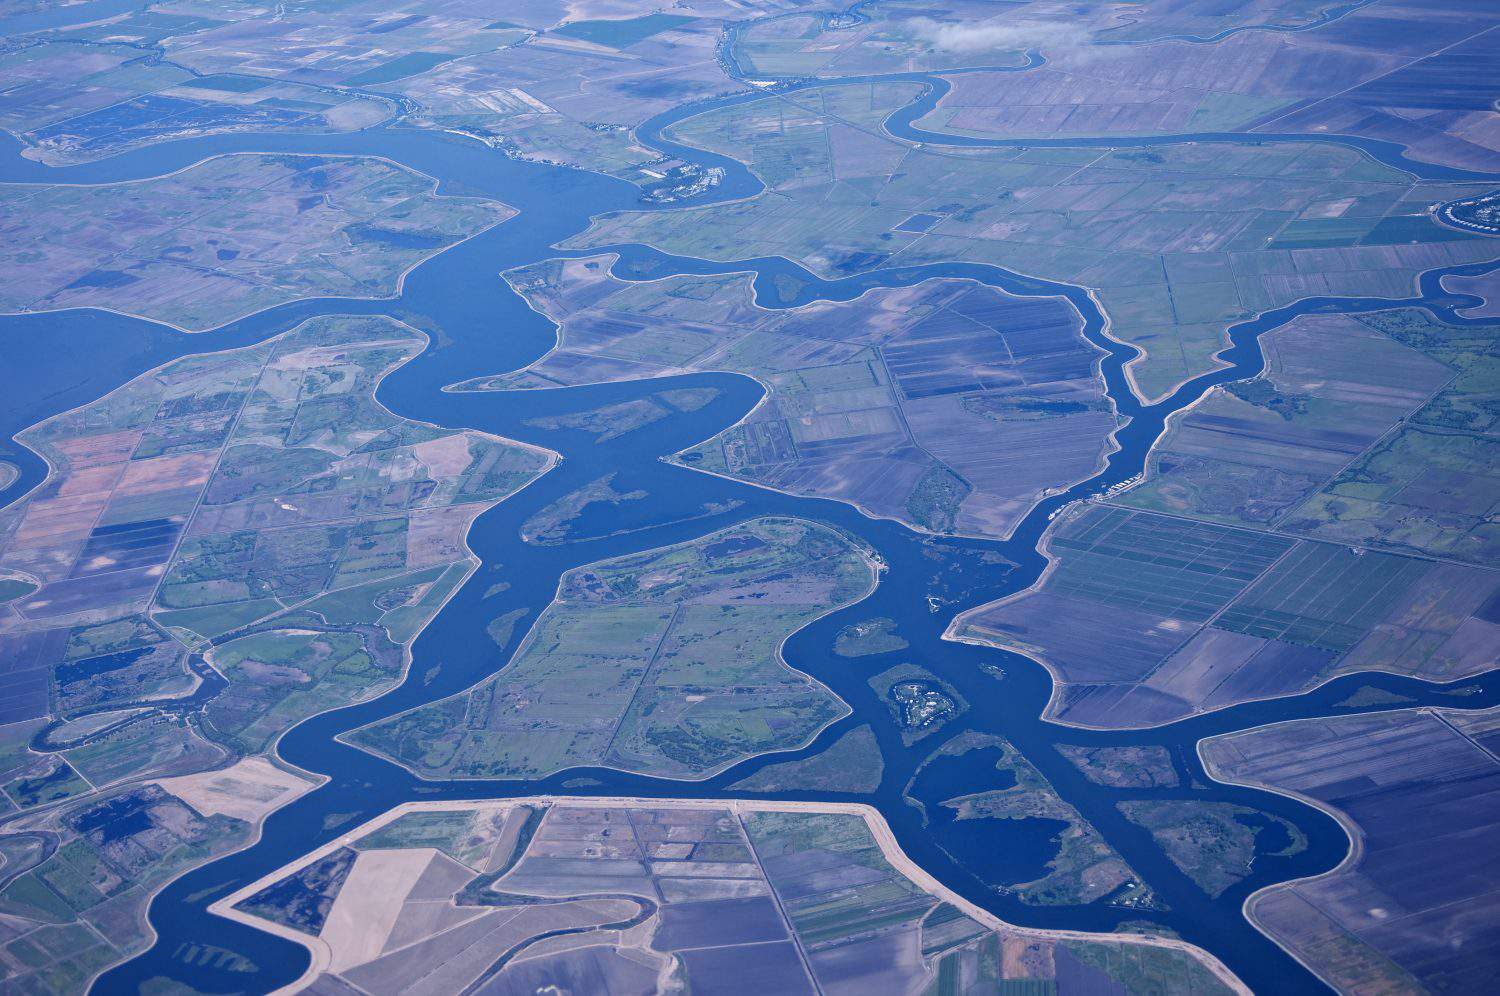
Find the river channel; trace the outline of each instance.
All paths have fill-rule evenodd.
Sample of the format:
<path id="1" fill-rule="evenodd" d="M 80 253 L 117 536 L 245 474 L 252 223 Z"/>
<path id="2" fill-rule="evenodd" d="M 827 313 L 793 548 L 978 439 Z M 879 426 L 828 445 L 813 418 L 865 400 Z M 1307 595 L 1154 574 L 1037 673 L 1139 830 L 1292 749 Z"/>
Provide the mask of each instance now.
<path id="1" fill-rule="evenodd" d="M 328 783 L 269 817 L 258 844 L 188 873 L 167 887 L 150 906 L 156 945 L 100 978 L 96 992 L 135 992 L 150 979 L 174 979 L 209 992 L 262 992 L 296 979 L 308 962 L 300 946 L 206 914 L 209 903 L 397 804 L 412 800 L 507 797 L 545 793 L 714 798 L 742 795 L 725 788 L 769 763 L 814 755 L 856 725 L 873 724 L 886 767 L 878 790 L 852 799 L 877 806 L 909 855 L 947 885 L 1008 921 L 1026 926 L 1108 931 L 1125 921 L 1152 920 L 1215 953 L 1253 989 L 1285 993 L 1326 991 L 1320 982 L 1244 920 L 1241 903 L 1255 888 L 1332 869 L 1348 852 L 1346 835 L 1328 815 L 1280 795 L 1212 783 L 1199 766 L 1194 747 L 1203 736 L 1324 713 L 1361 686 L 1381 687 L 1421 702 L 1468 708 L 1500 704 L 1500 675 L 1440 687 L 1392 676 L 1350 675 L 1305 695 L 1236 707 L 1147 731 L 1092 732 L 1041 720 L 1053 684 L 1045 670 L 1023 657 L 941 640 L 953 614 L 1031 585 L 1046 564 L 1036 547 L 1050 517 L 1065 505 L 1137 476 L 1166 418 L 1214 385 L 1260 372 L 1259 335 L 1302 314 L 1418 305 L 1455 324 L 1469 324 L 1453 311 L 1477 301 L 1443 292 L 1433 271 L 1412 300 L 1305 300 L 1234 327 L 1224 368 L 1188 382 L 1159 404 L 1143 405 L 1129 392 L 1122 369 L 1135 351 L 1104 336 L 1104 318 L 1084 290 L 968 263 L 882 269 L 838 280 L 824 280 L 781 258 L 717 263 L 670 256 L 642 246 L 619 246 L 621 277 L 752 271 L 762 305 L 785 308 L 938 277 L 969 278 L 1018 294 L 1066 296 L 1085 318 L 1085 336 L 1107 352 L 1101 371 L 1122 418 L 1117 450 L 1098 477 L 1041 503 L 1004 543 L 935 539 L 831 501 L 793 496 L 695 472 L 659 459 L 720 432 L 755 407 L 763 389 L 749 377 L 721 373 L 543 392 L 451 393 L 446 384 L 524 366 L 553 346 L 555 329 L 498 278 L 499 271 L 567 253 L 551 248 L 606 211 L 645 209 L 631 184 L 584 171 L 517 161 L 465 138 L 393 127 L 335 136 L 236 135 L 174 141 L 79 166 L 52 168 L 22 158 L 14 141 L 0 147 L 0 182 L 104 183 L 162 175 L 231 151 L 380 156 L 439 179 L 442 192 L 490 197 L 518 208 L 518 216 L 432 258 L 407 275 L 400 297 L 388 300 L 316 299 L 276 307 L 208 333 L 187 335 L 148 321 L 95 310 L 0 317 L 0 440 L 57 412 L 86 403 L 170 358 L 255 343 L 322 314 L 390 314 L 430 333 L 433 345 L 382 383 L 377 398 L 398 415 L 451 427 L 471 427 L 551 448 L 564 456 L 555 470 L 477 519 L 468 541 L 484 564 L 416 640 L 407 681 L 383 697 L 308 719 L 284 735 L 278 750 L 288 762 L 328 777 Z M 888 565 L 874 594 L 799 631 L 784 647 L 788 662 L 827 684 L 854 709 L 804 750 L 752 759 L 711 780 L 684 782 L 577 768 L 540 781 L 427 781 L 336 739 L 340 733 L 466 688 L 502 667 L 568 568 L 688 539 L 761 515 L 794 515 L 826 523 L 868 543 Z M 1101 904 L 1057 908 L 1028 906 L 985 883 L 1005 876 L 1007 855 L 973 853 L 958 865 L 903 792 L 936 743 L 965 731 L 1000 734 L 1012 742 L 1147 881 L 1167 910 L 1146 912 Z M 1202 787 L 1152 795 L 1240 802 L 1295 823 L 1309 844 L 1294 856 L 1259 855 L 1249 877 L 1214 900 L 1201 893 L 1114 804 L 1125 796 L 1087 781 L 1057 750 L 1057 744 L 1165 745 Z M 901 659 L 918 662 L 956 688 L 972 707 L 938 736 L 907 749 L 866 678 Z M 620 489 L 648 494 L 632 506 L 630 531 L 543 547 L 521 541 L 519 525 L 541 508 L 610 472 Z M 543 430 L 530 423 L 542 415 L 582 411 L 687 385 L 716 388 L 712 403 L 602 443 L 584 430 Z M 661 138 L 670 123 L 706 109 L 764 96 L 759 92 L 676 109 L 638 129 L 640 139 L 688 160 L 727 169 L 723 183 L 691 204 L 752 196 L 761 185 L 741 164 Z M 841 627 L 874 616 L 891 617 L 910 648 L 892 657 L 851 661 L 831 653 Z M 929 89 L 887 123 L 896 135 L 933 144 L 1011 144 L 928 135 L 910 125 L 948 84 L 931 76 L 905 74 Z M 1497 179 L 1410 162 L 1399 148 L 1341 137 L 1297 138 L 1354 145 L 1377 159 L 1432 179 Z M 979 751 L 945 767 L 943 782 L 999 788 L 992 758 Z M 0 498 L 12 501 L 45 477 L 44 463 L 11 442 L 22 476 Z M 497 648 L 484 631 L 487 621 L 515 609 L 526 613 L 508 648 Z M 240 956 L 209 965 L 183 956 L 204 946 Z M 1228 141 L 1232 137 L 1190 134 L 1160 141 Z M 783 793 L 776 798 L 817 800 L 816 793 Z M 1004 668 L 999 681 L 980 665 Z M 484 596 L 502 578 L 510 588 Z"/>

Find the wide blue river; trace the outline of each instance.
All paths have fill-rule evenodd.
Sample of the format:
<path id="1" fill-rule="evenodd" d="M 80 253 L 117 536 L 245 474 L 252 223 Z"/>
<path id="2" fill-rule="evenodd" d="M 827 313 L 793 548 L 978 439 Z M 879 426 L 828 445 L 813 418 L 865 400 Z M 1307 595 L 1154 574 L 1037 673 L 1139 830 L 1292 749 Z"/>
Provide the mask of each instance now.
<path id="1" fill-rule="evenodd" d="M 1052 687 L 1046 671 L 1022 657 L 940 640 L 951 614 L 1029 586 L 1045 564 L 1036 547 L 1050 515 L 1066 504 L 1138 475 L 1165 418 L 1218 383 L 1255 375 L 1262 365 L 1257 336 L 1305 312 L 1374 310 L 1394 302 L 1351 299 L 1303 301 L 1234 328 L 1226 368 L 1193 380 L 1156 405 L 1141 405 L 1125 385 L 1122 368 L 1134 351 L 1102 336 L 1103 317 L 1084 291 L 969 263 L 883 270 L 826 281 L 781 258 L 722 263 L 668 256 L 642 246 L 620 246 L 622 277 L 754 270 L 762 304 L 772 307 L 854 298 L 871 287 L 902 285 L 937 276 L 973 278 L 1014 293 L 1066 296 L 1086 318 L 1086 336 L 1108 352 L 1103 375 L 1126 423 L 1117 451 L 1097 478 L 1042 503 L 1004 543 L 935 540 L 888 521 L 871 521 L 841 503 L 785 495 L 695 472 L 658 460 L 732 425 L 758 402 L 762 388 L 746 376 L 714 374 L 547 392 L 444 393 L 448 383 L 523 366 L 553 346 L 555 329 L 497 278 L 504 269 L 563 254 L 551 246 L 585 228 L 595 213 L 642 208 L 632 185 L 587 172 L 515 161 L 473 142 L 423 131 L 386 128 L 342 136 L 223 136 L 172 142 L 73 168 L 48 168 L 20 157 L 15 143 L 0 149 L 0 181 L 102 183 L 160 175 L 213 155 L 239 151 L 380 155 L 440 179 L 444 192 L 487 196 L 517 207 L 520 215 L 426 262 L 409 275 L 399 300 L 309 300 L 278 307 L 209 333 L 187 336 L 153 323 L 97 311 L 0 318 L 0 438 L 105 393 L 168 358 L 255 343 L 321 313 L 391 314 L 432 333 L 434 345 L 383 382 L 378 398 L 396 414 L 450 426 L 467 426 L 547 446 L 565 456 L 556 470 L 478 519 L 469 543 L 485 564 L 416 640 L 411 678 L 384 697 L 304 721 L 284 736 L 279 751 L 290 763 L 329 776 L 327 784 L 270 817 L 256 845 L 189 873 L 165 889 L 150 906 L 155 946 L 101 978 L 97 992 L 134 992 L 151 979 L 175 979 L 210 992 L 265 991 L 297 978 L 308 956 L 295 944 L 205 914 L 214 900 L 387 809 L 404 801 L 561 793 L 713 798 L 763 765 L 816 754 L 852 727 L 873 721 L 886 766 L 880 789 L 860 798 L 881 810 L 905 850 L 946 884 L 1005 919 L 1021 925 L 1107 931 L 1127 920 L 1152 919 L 1214 952 L 1258 992 L 1323 991 L 1321 983 L 1244 920 L 1240 904 L 1254 888 L 1335 867 L 1347 852 L 1347 838 L 1331 817 L 1280 795 L 1212 783 L 1199 768 L 1194 745 L 1205 736 L 1291 718 L 1326 714 L 1358 687 L 1375 686 L 1419 700 L 1476 707 L 1500 703 L 1500 680 L 1490 675 L 1441 689 L 1394 676 L 1349 676 L 1303 696 L 1245 705 L 1152 730 L 1112 733 L 1075 730 L 1039 719 Z M 800 630 L 785 647 L 786 659 L 834 689 L 855 711 L 802 751 L 758 758 L 706 782 L 679 782 L 580 768 L 540 781 L 429 782 L 337 740 L 339 733 L 463 689 L 499 669 L 554 592 L 560 573 L 580 564 L 691 538 L 766 513 L 821 520 L 864 540 L 890 567 L 869 599 Z M 1150 914 L 1106 905 L 1044 909 L 1023 904 L 987 884 L 1036 877 L 1047 848 L 969 847 L 947 827 L 927 827 L 902 793 L 934 744 L 905 748 L 865 678 L 883 666 L 833 655 L 833 636 L 849 622 L 878 615 L 893 618 L 910 649 L 901 654 L 937 672 L 972 704 L 938 739 L 969 730 L 1004 735 L 1022 751 L 1146 879 L 1169 910 Z M 1237 801 L 1294 822 L 1310 844 L 1295 856 L 1259 855 L 1250 878 L 1210 901 L 1114 806 L 1120 795 L 1086 781 L 1057 751 L 1058 744 L 1167 745 L 1181 770 L 1211 787 L 1132 794 Z M 519 524 L 558 498 L 612 471 L 619 487 L 649 495 L 631 506 L 630 531 L 551 547 L 520 541 Z M 719 389 L 712 404 L 601 444 L 584 431 L 544 431 L 529 423 L 542 414 L 581 411 L 689 384 Z M 677 155 L 727 169 L 726 181 L 699 201 L 754 195 L 760 182 L 737 162 L 664 140 L 662 130 L 705 104 L 666 114 L 640 130 L 641 138 Z M 993 758 L 977 751 L 916 782 L 928 802 L 996 785 Z M 941 95 L 944 82 L 914 74 L 929 90 L 887 124 L 897 135 L 928 142 L 999 144 L 920 133 L 910 124 Z M 1396 147 L 1331 137 L 1406 170 L 1444 180 L 1478 176 L 1409 162 Z M 1410 303 L 1463 325 L 1452 309 L 1477 302 L 1443 293 L 1433 272 Z M 499 653 L 483 629 L 488 620 L 515 608 L 527 613 L 511 646 Z M 8 444 L 24 475 L 0 499 L 11 502 L 42 479 L 46 468 L 34 455 Z M 234 971 L 183 960 L 197 946 L 218 946 L 245 959 Z M 484 591 L 503 577 L 510 589 L 479 604 Z M 1195 134 L 1161 141 L 1226 141 L 1225 136 Z M 735 503 L 732 511 L 703 516 L 705 505 Z M 998 683 L 980 664 L 1002 666 L 1007 676 Z M 943 599 L 943 612 L 929 610 L 928 595 Z M 996 552 L 1015 566 L 995 566 Z"/>

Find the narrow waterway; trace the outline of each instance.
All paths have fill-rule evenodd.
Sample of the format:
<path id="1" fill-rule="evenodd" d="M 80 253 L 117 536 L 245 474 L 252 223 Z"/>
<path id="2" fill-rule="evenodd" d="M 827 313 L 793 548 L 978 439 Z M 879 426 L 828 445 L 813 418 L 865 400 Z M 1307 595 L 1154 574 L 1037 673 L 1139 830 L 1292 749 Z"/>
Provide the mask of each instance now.
<path id="1" fill-rule="evenodd" d="M 1491 676 L 1462 683 L 1467 696 L 1393 676 L 1344 678 L 1307 695 L 1242 706 L 1157 729 L 1119 733 L 1079 731 L 1039 719 L 1052 687 L 1046 671 L 1024 658 L 940 639 L 953 614 L 1029 586 L 1045 564 L 1036 547 L 1049 517 L 1064 505 L 1137 475 L 1166 417 L 1215 385 L 1260 371 L 1259 335 L 1301 314 L 1415 305 L 1462 325 L 1454 309 L 1474 302 L 1443 293 L 1436 272 L 1423 279 L 1420 296 L 1406 302 L 1346 299 L 1304 301 L 1235 327 L 1227 366 L 1184 385 L 1160 404 L 1142 405 L 1127 388 L 1122 368 L 1135 352 L 1103 336 L 1103 318 L 1084 291 L 970 263 L 894 268 L 828 282 L 781 258 L 715 263 L 621 245 L 621 275 L 753 271 L 765 306 L 791 307 L 814 300 L 849 300 L 871 287 L 908 285 L 932 277 L 966 277 L 1019 294 L 1067 296 L 1086 319 L 1085 334 L 1106 352 L 1101 371 L 1123 419 L 1118 449 L 1099 476 L 1039 505 L 1005 543 L 935 540 L 888 521 L 871 520 L 840 503 L 786 495 L 694 472 L 659 459 L 731 426 L 758 402 L 762 388 L 746 376 L 715 374 L 544 392 L 446 393 L 454 381 L 521 367 L 551 348 L 555 329 L 498 279 L 498 271 L 563 254 L 551 248 L 604 211 L 640 209 L 634 187 L 596 174 L 511 160 L 474 142 L 396 127 L 340 136 L 224 136 L 171 142 L 83 166 L 53 169 L 20 158 L 14 145 L 0 149 L 0 181 L 100 183 L 160 175 L 227 151 L 380 155 L 440 179 L 443 192 L 484 195 L 518 207 L 519 216 L 435 257 L 409 274 L 398 300 L 314 300 L 285 305 L 192 337 L 146 321 L 95 311 L 0 318 L 3 435 L 95 398 L 170 357 L 254 343 L 322 313 L 390 314 L 432 333 L 434 345 L 384 381 L 377 397 L 399 416 L 489 431 L 549 447 L 565 456 L 556 470 L 478 519 L 469 540 L 484 565 L 416 641 L 411 677 L 385 697 L 309 719 L 285 735 L 279 749 L 287 761 L 330 777 L 328 784 L 271 816 L 257 845 L 184 875 L 151 904 L 156 946 L 100 979 L 100 992 L 133 992 L 150 979 L 175 978 L 211 992 L 263 991 L 293 980 L 307 963 L 300 946 L 204 914 L 212 901 L 388 808 L 411 799 L 503 797 L 541 792 L 711 798 L 764 765 L 816 753 L 853 726 L 872 723 L 887 767 L 879 789 L 861 797 L 885 814 L 904 850 L 948 885 L 1009 921 L 1032 926 L 1108 931 L 1124 920 L 1153 919 L 1217 954 L 1254 989 L 1281 992 L 1319 991 L 1321 984 L 1244 920 L 1239 905 L 1252 888 L 1329 869 L 1346 854 L 1346 836 L 1328 816 L 1279 795 L 1213 784 L 1201 772 L 1193 748 L 1203 736 L 1296 717 L 1327 714 L 1355 688 L 1374 685 L 1426 702 L 1472 707 L 1500 703 L 1500 681 Z M 832 687 L 855 711 L 802 751 L 757 758 L 708 781 L 688 783 L 579 768 L 539 781 L 426 782 L 338 740 L 339 733 L 463 689 L 502 667 L 567 568 L 699 536 L 737 521 L 766 514 L 802 516 L 838 527 L 876 550 L 890 567 L 869 599 L 808 626 L 786 644 L 787 660 Z M 1167 910 L 1148 913 L 1105 905 L 1053 908 L 1029 907 L 987 884 L 1016 874 L 969 849 L 962 867 L 902 793 L 924 760 L 947 736 L 967 731 L 999 734 L 1014 743 L 1145 878 Z M 1057 744 L 1166 745 L 1203 787 L 1185 795 L 1246 804 L 1296 823 L 1310 844 L 1295 857 L 1260 856 L 1250 877 L 1215 900 L 1207 899 L 1114 804 L 1124 796 L 1090 783 L 1056 751 Z M 646 492 L 628 533 L 545 547 L 522 543 L 518 526 L 537 510 L 608 472 L 623 490 Z M 866 678 L 898 660 L 917 661 L 956 688 L 972 708 L 933 739 L 905 748 Z M 603 443 L 582 430 L 543 431 L 528 423 L 542 415 L 582 411 L 684 385 L 716 388 L 713 403 Z M 910 648 L 893 657 L 850 660 L 832 654 L 833 637 L 845 624 L 873 616 L 889 616 Z M 640 135 L 684 158 L 727 168 L 726 181 L 701 200 L 749 196 L 761 185 L 742 165 L 660 139 L 662 129 L 706 104 L 655 119 Z M 989 788 L 998 778 L 982 751 L 939 779 Z M 193 945 L 211 945 L 241 955 L 250 971 L 219 969 L 183 960 Z M 509 647 L 497 648 L 483 631 L 488 620 L 514 610 L 526 613 Z M 11 501 L 43 478 L 42 461 L 21 453 L 22 478 L 0 498 Z M 771 290 L 787 276 L 800 288 L 788 297 Z M 1364 148 L 1418 170 L 1391 148 Z M 999 682 L 979 665 L 998 664 L 1007 675 Z M 733 502 L 733 512 L 703 514 L 710 505 Z M 486 598 L 487 589 L 503 578 L 511 588 Z M 1218 136 L 1179 136 L 1166 141 L 1217 141 Z M 928 595 L 942 599 L 942 612 L 929 611 Z M 777 798 L 816 799 L 815 793 L 785 793 Z"/>

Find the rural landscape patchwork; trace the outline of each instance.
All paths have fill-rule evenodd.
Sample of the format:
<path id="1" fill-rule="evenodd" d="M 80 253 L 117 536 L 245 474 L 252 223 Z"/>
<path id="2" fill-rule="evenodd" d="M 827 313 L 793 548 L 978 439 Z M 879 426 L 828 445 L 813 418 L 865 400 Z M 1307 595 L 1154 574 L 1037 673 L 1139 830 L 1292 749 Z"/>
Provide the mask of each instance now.
<path id="1" fill-rule="evenodd" d="M 1127 996 L 1483 994 L 1500 974 L 1500 0 L 0 0 L 0 736 L 0 992 L 20 994 L 692 994 Z"/>

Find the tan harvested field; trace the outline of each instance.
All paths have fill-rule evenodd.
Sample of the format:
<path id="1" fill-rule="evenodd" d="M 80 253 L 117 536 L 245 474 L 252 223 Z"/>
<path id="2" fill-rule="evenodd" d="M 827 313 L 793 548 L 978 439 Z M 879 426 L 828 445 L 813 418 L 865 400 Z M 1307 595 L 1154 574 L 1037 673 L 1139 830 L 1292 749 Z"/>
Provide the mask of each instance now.
<path id="1" fill-rule="evenodd" d="M 333 952 L 329 970 L 336 972 L 372 960 L 381 952 L 400 914 L 407 896 L 439 852 L 429 848 L 363 851 L 359 854 L 333 904 L 320 936 Z"/>
<path id="2" fill-rule="evenodd" d="M 263 757 L 242 758 L 228 768 L 157 780 L 156 784 L 181 799 L 203 816 L 224 815 L 256 824 L 266 815 L 315 787 L 315 782 L 278 767 Z"/>

